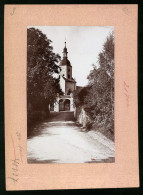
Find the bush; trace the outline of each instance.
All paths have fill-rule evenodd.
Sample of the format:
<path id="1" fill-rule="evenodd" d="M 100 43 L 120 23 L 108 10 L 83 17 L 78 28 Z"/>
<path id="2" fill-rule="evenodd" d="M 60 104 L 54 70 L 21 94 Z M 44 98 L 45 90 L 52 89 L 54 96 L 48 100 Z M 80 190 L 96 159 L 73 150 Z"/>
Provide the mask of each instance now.
<path id="1" fill-rule="evenodd" d="M 27 117 L 28 127 L 31 126 L 36 123 L 40 121 L 42 121 L 46 119 L 47 117 L 47 115 L 45 111 L 34 111 L 27 116 L 28 118 Z"/>
<path id="2" fill-rule="evenodd" d="M 86 125 L 86 130 L 88 130 L 88 131 L 92 129 L 93 125 L 94 124 L 88 121 Z"/>

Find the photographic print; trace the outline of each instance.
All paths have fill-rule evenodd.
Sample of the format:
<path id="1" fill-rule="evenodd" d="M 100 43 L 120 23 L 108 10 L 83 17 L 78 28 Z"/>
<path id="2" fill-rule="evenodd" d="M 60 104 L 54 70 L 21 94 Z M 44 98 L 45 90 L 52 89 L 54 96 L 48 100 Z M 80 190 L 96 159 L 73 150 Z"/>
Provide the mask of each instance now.
<path id="1" fill-rule="evenodd" d="M 110 163 L 115 162 L 114 115 L 114 30 L 114 26 L 28 26 L 27 29 L 27 163 Z"/>
<path id="2" fill-rule="evenodd" d="M 34 190 L 79 189 L 114 188 L 139 187 L 138 137 L 138 111 L 137 80 L 138 76 L 137 72 L 138 68 L 137 63 L 137 40 L 138 6 L 121 4 L 115 5 L 74 5 L 14 5 L 5 5 L 4 54 L 4 87 L 5 95 L 5 144 L 6 190 Z"/>

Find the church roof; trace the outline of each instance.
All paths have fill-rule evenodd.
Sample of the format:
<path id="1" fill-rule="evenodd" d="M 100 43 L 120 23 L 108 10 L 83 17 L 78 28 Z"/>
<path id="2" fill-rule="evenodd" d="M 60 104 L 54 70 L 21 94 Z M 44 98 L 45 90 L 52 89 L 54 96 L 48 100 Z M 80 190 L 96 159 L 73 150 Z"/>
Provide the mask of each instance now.
<path id="1" fill-rule="evenodd" d="M 83 86 L 85 87 L 80 86 L 76 86 L 76 90 L 74 90 L 78 93 L 83 93 L 83 94 L 87 91 L 89 91 L 87 90 L 91 87 L 87 86 Z"/>
<path id="2" fill-rule="evenodd" d="M 63 50 L 63 58 L 60 63 L 60 66 L 71 66 L 71 64 L 69 60 L 68 59 L 67 53 L 68 54 L 66 46 L 66 42 L 65 41 L 65 46 Z"/>
<path id="3" fill-rule="evenodd" d="M 76 91 L 79 92 L 83 89 L 85 88 L 81 86 L 76 86 Z"/>
<path id="4" fill-rule="evenodd" d="M 72 78 L 73 79 L 68 79 L 63 76 L 62 76 L 65 81 L 70 82 L 76 83 L 76 81 Z"/>
<path id="5" fill-rule="evenodd" d="M 67 58 L 63 58 L 60 63 L 61 66 L 66 66 L 64 65 L 70 66 L 71 66 L 71 64 L 70 62 Z"/>

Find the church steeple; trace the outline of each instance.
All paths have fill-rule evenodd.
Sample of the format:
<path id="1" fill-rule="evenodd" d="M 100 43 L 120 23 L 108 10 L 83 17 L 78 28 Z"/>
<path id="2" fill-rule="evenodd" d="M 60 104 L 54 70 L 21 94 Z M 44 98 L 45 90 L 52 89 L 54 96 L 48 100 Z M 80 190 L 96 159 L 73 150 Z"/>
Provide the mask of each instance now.
<path id="1" fill-rule="evenodd" d="M 65 46 L 63 50 L 63 58 L 67 58 L 66 59 L 68 58 L 67 55 L 68 54 L 66 46 L 66 40 L 65 42 Z"/>
<path id="2" fill-rule="evenodd" d="M 68 55 L 66 44 L 66 40 L 65 42 L 65 46 L 63 50 L 63 58 L 60 63 L 60 66 L 71 66 L 71 64 L 69 60 L 68 61 L 68 57 L 67 53 Z"/>

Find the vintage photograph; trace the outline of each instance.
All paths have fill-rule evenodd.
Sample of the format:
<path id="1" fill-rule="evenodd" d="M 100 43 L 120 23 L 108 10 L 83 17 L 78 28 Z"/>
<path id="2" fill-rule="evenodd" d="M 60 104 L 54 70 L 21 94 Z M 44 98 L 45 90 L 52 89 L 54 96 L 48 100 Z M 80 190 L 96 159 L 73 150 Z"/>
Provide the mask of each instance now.
<path id="1" fill-rule="evenodd" d="M 115 163 L 115 141 L 114 118 L 114 35 L 114 26 L 28 26 L 27 29 L 27 162 L 30 163 Z"/>

